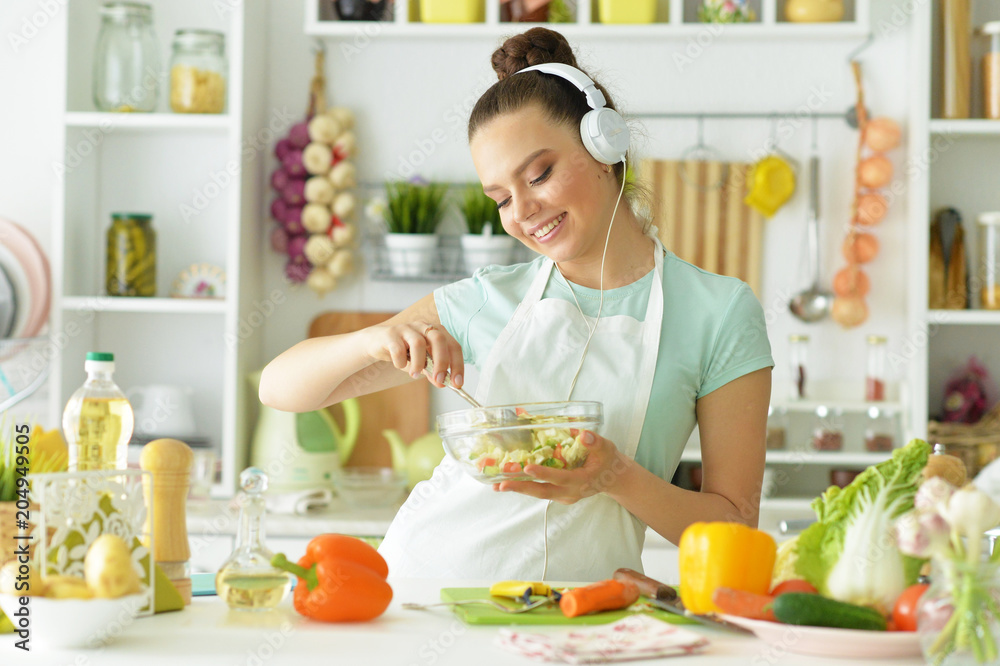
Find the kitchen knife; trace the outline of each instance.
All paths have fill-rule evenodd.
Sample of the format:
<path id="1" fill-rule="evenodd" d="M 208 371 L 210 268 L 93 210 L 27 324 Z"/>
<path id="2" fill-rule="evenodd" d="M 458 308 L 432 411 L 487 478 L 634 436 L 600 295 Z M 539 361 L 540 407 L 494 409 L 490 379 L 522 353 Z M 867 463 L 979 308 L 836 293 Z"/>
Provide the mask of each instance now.
<path id="1" fill-rule="evenodd" d="M 632 582 L 638 586 L 640 593 L 648 598 L 650 604 L 663 610 L 689 618 L 707 626 L 725 629 L 747 635 L 755 635 L 752 631 L 727 621 L 708 615 L 700 615 L 691 613 L 685 609 L 677 598 L 677 593 L 674 588 L 646 576 L 629 568 L 620 568 L 614 572 L 613 579 Z"/>
<path id="2" fill-rule="evenodd" d="M 612 577 L 616 580 L 634 583 L 638 588 L 641 594 L 651 599 L 657 599 L 663 601 L 672 601 L 677 599 L 677 593 L 674 588 L 646 576 L 634 570 L 627 568 L 618 568 Z"/>
<path id="3" fill-rule="evenodd" d="M 754 632 L 741 626 L 709 614 L 694 614 L 683 608 L 679 601 L 666 601 L 654 598 L 650 598 L 648 602 L 655 607 L 688 618 L 706 626 L 723 629 L 749 636 L 755 636 Z"/>

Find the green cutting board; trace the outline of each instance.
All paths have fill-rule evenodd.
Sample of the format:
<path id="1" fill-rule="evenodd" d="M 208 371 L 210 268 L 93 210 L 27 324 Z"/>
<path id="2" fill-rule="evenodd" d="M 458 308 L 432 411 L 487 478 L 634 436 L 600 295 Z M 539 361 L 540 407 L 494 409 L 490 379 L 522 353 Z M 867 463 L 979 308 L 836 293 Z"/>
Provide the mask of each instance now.
<path id="1" fill-rule="evenodd" d="M 557 604 L 547 605 L 519 614 L 508 614 L 487 604 L 470 604 L 453 606 L 454 613 L 467 624 L 476 625 L 590 625 L 612 623 L 635 613 L 625 610 L 609 611 L 569 618 L 562 613 Z M 446 602 L 470 599 L 493 599 L 512 608 L 518 607 L 520 603 L 511 599 L 500 597 L 491 597 L 488 588 L 442 588 L 441 593 L 441 600 Z M 681 624 L 691 624 L 693 621 L 678 615 L 657 609 L 650 609 L 644 613 L 668 623 Z"/>

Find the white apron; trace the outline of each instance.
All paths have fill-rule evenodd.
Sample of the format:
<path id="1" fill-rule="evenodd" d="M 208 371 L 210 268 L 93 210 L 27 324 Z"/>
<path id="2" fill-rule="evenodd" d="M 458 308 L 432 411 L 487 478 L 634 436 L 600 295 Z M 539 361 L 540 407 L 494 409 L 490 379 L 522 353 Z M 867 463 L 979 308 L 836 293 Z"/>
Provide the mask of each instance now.
<path id="1" fill-rule="evenodd" d="M 379 549 L 393 577 L 476 579 L 542 579 L 564 581 L 594 581 L 610 578 L 619 566 L 642 571 L 641 555 L 646 525 L 602 492 L 567 506 L 511 492 L 499 492 L 467 475 L 456 461 L 447 455 L 430 479 L 416 486 L 392 523 Z M 547 259 L 485 361 L 475 398 L 484 405 L 564 400 L 580 362 L 593 317 L 586 322 L 574 302 L 541 298 L 555 264 Z M 571 399 L 603 402 L 604 424 L 599 431 L 630 459 L 634 459 L 646 413 L 657 357 L 663 313 L 662 275 L 663 247 L 655 237 L 655 273 L 643 322 L 623 314 L 599 319 Z"/>

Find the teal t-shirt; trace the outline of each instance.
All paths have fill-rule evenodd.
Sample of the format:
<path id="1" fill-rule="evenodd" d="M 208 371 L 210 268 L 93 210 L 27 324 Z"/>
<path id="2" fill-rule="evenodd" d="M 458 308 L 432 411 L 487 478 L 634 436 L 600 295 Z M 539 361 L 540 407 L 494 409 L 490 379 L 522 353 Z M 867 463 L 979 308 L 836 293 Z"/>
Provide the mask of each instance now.
<path id="1" fill-rule="evenodd" d="M 696 400 L 740 376 L 773 365 L 762 307 L 748 285 L 739 279 L 709 273 L 667 252 L 663 263 L 663 320 L 653 385 L 635 460 L 659 477 L 669 480 L 677 467 L 682 452 L 696 424 Z M 479 270 L 470 278 L 446 285 L 433 292 L 442 326 L 462 345 L 465 362 L 481 369 L 502 329 L 506 326 L 535 276 L 543 266 L 544 256 L 531 262 L 509 266 L 492 266 Z M 630 285 L 605 291 L 601 316 L 622 315 L 643 320 L 655 270 Z M 573 284 L 573 290 L 585 314 L 595 318 L 600 304 L 600 291 Z M 553 269 L 542 298 L 574 299 L 565 280 Z"/>

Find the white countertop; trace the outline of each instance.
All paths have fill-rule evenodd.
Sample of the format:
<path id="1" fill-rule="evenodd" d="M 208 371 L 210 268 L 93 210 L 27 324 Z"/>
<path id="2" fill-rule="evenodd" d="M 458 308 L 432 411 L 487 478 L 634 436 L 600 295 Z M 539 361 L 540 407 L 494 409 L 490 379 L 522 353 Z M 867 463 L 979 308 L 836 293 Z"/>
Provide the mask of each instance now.
<path id="1" fill-rule="evenodd" d="M 340 533 L 358 536 L 384 536 L 389 525 L 399 508 L 399 504 L 378 508 L 355 508 L 335 497 L 327 509 L 303 515 L 266 513 L 265 528 L 267 537 L 303 537 L 310 538 L 322 533 Z M 200 502 L 189 501 L 186 510 L 187 525 L 189 534 L 236 535 L 239 525 L 239 506 L 235 500 L 209 500 Z"/>
<path id="2" fill-rule="evenodd" d="M 422 611 L 402 610 L 401 602 L 436 602 L 441 587 L 489 585 L 481 581 L 390 580 L 395 596 L 387 612 L 373 622 L 350 624 L 325 624 L 309 620 L 294 612 L 290 597 L 275 611 L 257 614 L 229 611 L 218 597 L 197 597 L 188 609 L 139 619 L 111 644 L 94 650 L 60 651 L 33 650 L 29 655 L 13 647 L 14 635 L 0 635 L 0 664 L 35 664 L 75 666 L 146 666 L 158 664 L 272 666 L 286 664 L 297 666 L 316 664 L 427 666 L 481 666 L 546 663 L 523 658 L 494 644 L 498 627 L 467 626 L 446 609 Z M 708 637 L 711 643 L 700 656 L 670 658 L 668 663 L 713 666 L 781 665 L 844 666 L 849 660 L 795 655 L 755 638 L 743 637 L 715 629 L 684 625 Z M 882 665 L 922 665 L 922 658 L 870 661 Z M 536 633 L 567 632 L 567 627 L 526 626 L 526 630 Z"/>

